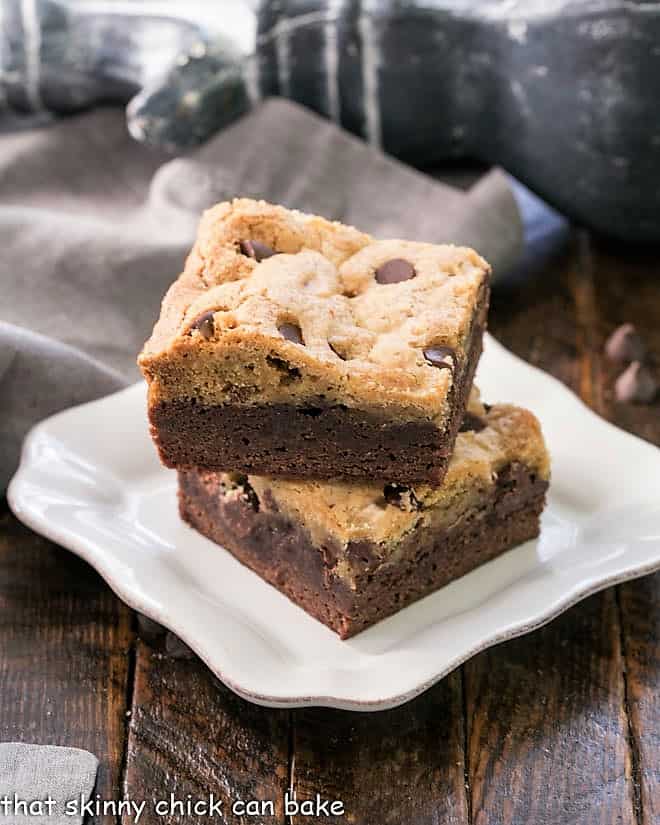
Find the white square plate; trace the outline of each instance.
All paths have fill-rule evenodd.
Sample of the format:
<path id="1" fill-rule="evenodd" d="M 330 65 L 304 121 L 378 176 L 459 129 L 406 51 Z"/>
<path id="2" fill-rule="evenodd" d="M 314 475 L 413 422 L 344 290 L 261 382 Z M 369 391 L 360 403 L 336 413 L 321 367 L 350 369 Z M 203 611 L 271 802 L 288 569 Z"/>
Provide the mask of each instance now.
<path id="1" fill-rule="evenodd" d="M 178 521 L 175 473 L 160 466 L 147 431 L 144 384 L 53 416 L 34 427 L 25 442 L 21 465 L 10 486 L 9 502 L 16 515 L 29 526 L 88 560 L 127 604 L 171 629 L 197 652 L 215 674 L 242 697 L 269 706 L 323 705 L 360 710 L 386 709 L 413 698 L 481 649 L 539 627 L 585 596 L 614 583 L 649 573 L 660 567 L 660 450 L 598 418 L 559 382 L 517 358 L 489 337 L 476 379 L 487 402 L 507 401 L 531 408 L 540 418 L 552 457 L 553 477 L 540 538 L 517 548 L 344 643 L 220 548 Z"/>

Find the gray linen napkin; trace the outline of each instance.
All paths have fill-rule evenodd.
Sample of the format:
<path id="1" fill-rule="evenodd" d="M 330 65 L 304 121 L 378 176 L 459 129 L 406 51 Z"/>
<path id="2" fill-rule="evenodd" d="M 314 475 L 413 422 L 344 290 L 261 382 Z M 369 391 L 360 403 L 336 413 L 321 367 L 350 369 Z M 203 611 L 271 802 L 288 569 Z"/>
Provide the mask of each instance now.
<path id="1" fill-rule="evenodd" d="M 265 199 L 345 221 L 380 236 L 466 244 L 476 247 L 493 265 L 495 274 L 509 270 L 522 248 L 522 224 L 508 180 L 500 170 L 488 173 L 467 191 L 448 186 L 400 164 L 295 104 L 272 98 L 190 156 L 168 159 L 129 140 L 120 111 L 102 110 L 27 132 L 0 135 L 0 250 L 0 330 L 0 491 L 16 468 L 22 438 L 32 424 L 56 410 L 104 395 L 139 377 L 134 361 L 155 320 L 164 290 L 179 273 L 202 210 L 220 200 L 240 195 Z"/>
<path id="2" fill-rule="evenodd" d="M 82 807 L 81 800 L 87 803 L 94 788 L 98 764 L 96 757 L 87 751 L 74 748 L 32 745 L 17 743 L 0 743 L 0 823 L 15 825 L 38 822 L 44 825 L 81 825 L 84 816 L 78 814 Z M 49 806 L 48 799 L 54 800 Z"/>

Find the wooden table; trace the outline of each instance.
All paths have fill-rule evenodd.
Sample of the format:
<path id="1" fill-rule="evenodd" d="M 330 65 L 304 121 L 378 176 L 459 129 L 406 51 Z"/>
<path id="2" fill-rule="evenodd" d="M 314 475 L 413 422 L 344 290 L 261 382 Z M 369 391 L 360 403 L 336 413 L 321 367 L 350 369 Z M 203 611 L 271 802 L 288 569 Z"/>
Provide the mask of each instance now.
<path id="1" fill-rule="evenodd" d="M 350 822 L 359 825 L 485 825 L 489 823 L 657 825 L 660 820 L 660 577 L 653 576 L 605 591 L 583 602 L 543 629 L 480 654 L 418 699 L 388 713 L 358 714 L 320 709 L 275 712 L 245 703 L 217 682 L 198 660 L 175 659 L 139 638 L 135 617 L 86 564 L 20 525 L 3 505 L 0 515 L 0 739 L 82 746 L 99 755 L 101 762 L 97 791 L 103 799 L 175 797 L 276 800 L 276 816 L 214 818 L 211 822 Z M 597 413 L 660 445 L 660 402 L 646 407 L 616 404 L 611 395 L 613 372 L 601 356 L 603 339 L 619 322 L 635 321 L 660 361 L 660 256 L 609 245 L 577 231 L 565 256 L 515 293 L 495 295 L 490 327 L 504 345 L 568 383 Z M 299 799 L 315 796 L 344 800 L 346 817 L 289 820 L 282 809 L 284 791 L 293 786 Z M 188 822 L 184 816 L 158 817 L 147 809 L 140 823 Z"/>

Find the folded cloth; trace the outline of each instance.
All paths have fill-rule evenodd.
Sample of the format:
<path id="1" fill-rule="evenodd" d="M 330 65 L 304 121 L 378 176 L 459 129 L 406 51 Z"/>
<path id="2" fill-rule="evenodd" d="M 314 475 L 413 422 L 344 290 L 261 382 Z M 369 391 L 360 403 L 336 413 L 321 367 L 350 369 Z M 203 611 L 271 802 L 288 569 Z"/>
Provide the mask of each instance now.
<path id="1" fill-rule="evenodd" d="M 161 296 L 181 270 L 201 211 L 216 202 L 241 195 L 268 200 L 351 223 L 377 236 L 465 244 L 476 247 L 493 265 L 495 275 L 507 272 L 519 257 L 523 241 L 522 223 L 508 179 L 500 170 L 491 171 L 466 190 L 446 185 L 399 163 L 293 103 L 272 99 L 188 156 L 169 159 L 130 140 L 121 110 L 101 110 L 26 132 L 0 135 L 0 244 L 3 252 L 0 264 L 0 384 L 0 490 L 16 468 L 21 439 L 32 424 L 56 410 L 101 396 L 138 377 L 134 359 L 158 314 Z"/>
<path id="2" fill-rule="evenodd" d="M 79 813 L 92 794 L 95 783 L 98 764 L 97 758 L 87 751 L 74 748 L 23 744 L 19 743 L 0 743 L 0 823 L 5 822 L 15 825 L 37 822 L 47 825 L 81 825 L 84 817 Z"/>

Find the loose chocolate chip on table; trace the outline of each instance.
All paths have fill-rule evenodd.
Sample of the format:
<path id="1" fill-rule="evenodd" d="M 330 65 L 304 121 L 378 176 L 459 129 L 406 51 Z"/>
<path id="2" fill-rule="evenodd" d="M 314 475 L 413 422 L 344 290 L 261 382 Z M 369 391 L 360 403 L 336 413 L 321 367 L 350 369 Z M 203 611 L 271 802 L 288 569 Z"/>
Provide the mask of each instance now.
<path id="1" fill-rule="evenodd" d="M 421 504 L 415 495 L 413 490 L 409 486 L 395 483 L 387 483 L 383 489 L 383 494 L 386 502 L 403 510 L 417 510 L 421 508 Z"/>
<path id="2" fill-rule="evenodd" d="M 480 417 L 470 412 L 466 412 L 460 427 L 460 432 L 474 432 L 476 433 L 480 432 L 486 428 L 486 422 Z"/>
<path id="3" fill-rule="evenodd" d="M 239 244 L 242 254 L 259 262 L 276 254 L 275 250 L 266 244 L 255 240 L 242 240 Z"/>
<path id="4" fill-rule="evenodd" d="M 381 284 L 392 284 L 412 279 L 416 274 L 415 270 L 412 264 L 404 259 L 396 258 L 386 262 L 376 269 L 375 274 L 376 281 Z"/>
<path id="5" fill-rule="evenodd" d="M 278 328 L 278 330 L 285 339 L 297 344 L 305 345 L 300 327 L 295 324 L 289 323 L 283 323 Z"/>
<path id="6" fill-rule="evenodd" d="M 651 403 L 655 398 L 658 391 L 658 383 L 653 374 L 649 369 L 638 361 L 633 361 L 618 378 L 615 383 L 615 395 L 618 401 L 625 402 Z"/>
<path id="7" fill-rule="evenodd" d="M 214 334 L 214 311 L 208 311 L 196 318 L 191 327 L 191 331 L 197 329 L 202 337 L 208 340 L 212 338 Z"/>
<path id="8" fill-rule="evenodd" d="M 619 363 L 629 363 L 635 361 L 641 361 L 645 357 L 646 349 L 644 343 L 634 327 L 631 323 L 625 323 L 617 328 L 610 336 L 605 345 L 605 353 L 610 360 Z"/>
<path id="9" fill-rule="evenodd" d="M 453 349 L 443 346 L 435 346 L 423 349 L 423 354 L 427 362 L 433 366 L 439 368 L 444 368 L 453 370 L 455 365 L 455 353 Z"/>

